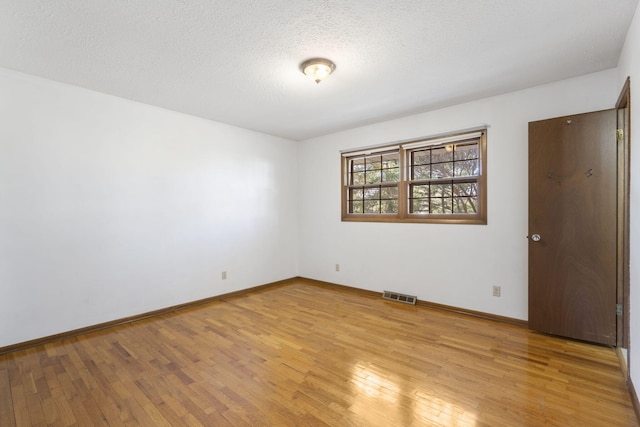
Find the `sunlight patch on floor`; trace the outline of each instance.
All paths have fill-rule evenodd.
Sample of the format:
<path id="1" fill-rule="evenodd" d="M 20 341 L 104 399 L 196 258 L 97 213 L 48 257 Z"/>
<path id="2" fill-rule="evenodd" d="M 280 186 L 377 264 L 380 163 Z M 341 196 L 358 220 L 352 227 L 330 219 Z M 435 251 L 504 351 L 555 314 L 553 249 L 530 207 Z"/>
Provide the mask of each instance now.
<path id="1" fill-rule="evenodd" d="M 353 367 L 351 377 L 348 381 L 354 385 L 354 400 L 350 410 L 357 415 L 373 422 L 379 422 L 387 418 L 396 420 L 403 419 L 408 425 L 418 421 L 422 421 L 429 425 L 474 427 L 476 423 L 476 415 L 463 407 L 431 394 L 428 390 L 416 389 L 407 382 L 406 386 L 411 388 L 403 389 L 404 380 L 399 376 L 385 372 L 373 366 L 357 362 Z"/>

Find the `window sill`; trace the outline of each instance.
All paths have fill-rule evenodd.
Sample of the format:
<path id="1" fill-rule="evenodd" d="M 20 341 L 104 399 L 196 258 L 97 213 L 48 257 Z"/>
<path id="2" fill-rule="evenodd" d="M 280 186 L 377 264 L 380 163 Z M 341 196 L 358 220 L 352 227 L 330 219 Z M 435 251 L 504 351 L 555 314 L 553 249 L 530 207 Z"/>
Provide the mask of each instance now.
<path id="1" fill-rule="evenodd" d="M 487 219 L 476 215 L 410 215 L 404 218 L 393 214 L 386 215 L 374 214 L 369 215 L 365 214 L 357 215 L 346 215 L 342 217 L 342 222 L 373 222 L 396 223 L 421 223 L 444 224 L 462 224 L 483 225 L 487 225 Z"/>

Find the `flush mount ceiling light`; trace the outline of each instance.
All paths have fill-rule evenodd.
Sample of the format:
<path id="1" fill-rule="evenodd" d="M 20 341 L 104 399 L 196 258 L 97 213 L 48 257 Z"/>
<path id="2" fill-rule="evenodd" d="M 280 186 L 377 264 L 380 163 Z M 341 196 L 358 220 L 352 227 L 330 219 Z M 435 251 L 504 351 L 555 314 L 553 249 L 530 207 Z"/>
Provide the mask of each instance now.
<path id="1" fill-rule="evenodd" d="M 314 58 L 303 62 L 300 66 L 301 71 L 317 83 L 319 83 L 325 78 L 331 74 L 336 68 L 335 64 L 331 61 L 327 59 L 321 58 Z"/>

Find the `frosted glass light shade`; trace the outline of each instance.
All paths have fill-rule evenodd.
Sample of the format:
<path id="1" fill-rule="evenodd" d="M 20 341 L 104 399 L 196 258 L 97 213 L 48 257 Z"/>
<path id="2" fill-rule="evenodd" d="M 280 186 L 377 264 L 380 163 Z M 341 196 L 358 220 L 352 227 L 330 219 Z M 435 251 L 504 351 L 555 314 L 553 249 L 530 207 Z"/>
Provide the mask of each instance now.
<path id="1" fill-rule="evenodd" d="M 331 74 L 335 69 L 335 64 L 331 61 L 326 59 L 320 58 L 314 58 L 303 62 L 300 66 L 301 71 L 317 83 L 318 83 Z"/>

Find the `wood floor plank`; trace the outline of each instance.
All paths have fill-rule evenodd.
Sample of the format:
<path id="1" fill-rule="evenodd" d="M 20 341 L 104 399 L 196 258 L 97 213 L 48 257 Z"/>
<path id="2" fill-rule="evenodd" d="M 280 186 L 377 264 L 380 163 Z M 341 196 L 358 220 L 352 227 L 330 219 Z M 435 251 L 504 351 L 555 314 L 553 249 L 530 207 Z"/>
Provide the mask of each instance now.
<path id="1" fill-rule="evenodd" d="M 95 426 L 288 426 L 386 426 L 390 425 L 482 427 L 530 425 L 584 426 L 639 426 L 613 349 L 534 333 L 521 327 L 428 308 L 404 305 L 353 292 L 309 284 L 302 281 L 176 312 L 5 355 L 0 357 L 0 426 Z"/>
<path id="2" fill-rule="evenodd" d="M 11 426 L 16 425 L 16 421 L 14 411 L 14 405 L 12 397 L 12 390 L 10 386 L 8 366 L 7 356 L 0 356 L 0 426 Z"/>

